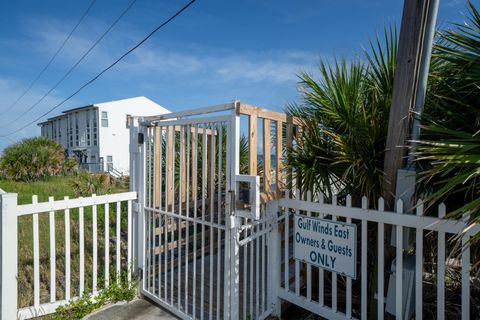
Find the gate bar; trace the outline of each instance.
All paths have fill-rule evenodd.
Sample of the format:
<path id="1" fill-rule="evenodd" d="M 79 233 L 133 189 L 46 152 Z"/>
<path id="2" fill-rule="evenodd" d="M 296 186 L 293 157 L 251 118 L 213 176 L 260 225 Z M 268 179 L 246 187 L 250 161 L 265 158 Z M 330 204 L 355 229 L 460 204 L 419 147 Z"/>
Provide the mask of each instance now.
<path id="1" fill-rule="evenodd" d="M 163 114 L 162 115 L 143 117 L 144 121 L 140 124 L 147 125 L 160 121 L 168 119 L 176 119 L 185 117 L 189 116 L 198 115 L 217 112 L 226 111 L 230 110 L 235 109 L 236 101 L 232 103 L 215 105 L 201 108 L 190 109 L 188 110 Z"/>

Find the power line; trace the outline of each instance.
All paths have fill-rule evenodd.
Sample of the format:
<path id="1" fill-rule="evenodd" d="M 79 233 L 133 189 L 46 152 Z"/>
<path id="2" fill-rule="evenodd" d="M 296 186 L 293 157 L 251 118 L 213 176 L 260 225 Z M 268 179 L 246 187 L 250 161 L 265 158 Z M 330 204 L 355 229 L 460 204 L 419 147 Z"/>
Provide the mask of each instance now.
<path id="1" fill-rule="evenodd" d="M 32 121 L 25 125 L 7 134 L 1 135 L 0 136 L 1 137 L 9 136 L 20 131 L 33 124 L 56 109 L 76 95 L 86 87 L 98 79 L 99 77 L 112 68 L 132 52 L 142 45 L 144 43 L 158 31 L 178 16 L 194 3 L 197 0 L 192 0 L 188 3 L 168 19 L 158 26 L 139 42 L 137 44 L 122 55 L 110 65 L 104 69 L 94 77 L 85 83 L 78 89 L 69 96 L 53 107 Z"/>
<path id="2" fill-rule="evenodd" d="M 89 6 L 83 14 L 77 23 L 54 54 L 47 63 L 30 84 L 26 90 L 10 105 L 8 106 L 6 110 L 1 113 L 5 114 L 8 112 L 27 94 L 36 83 L 43 74 L 49 67 L 63 48 L 67 42 L 87 15 L 97 0 L 93 0 Z"/>
<path id="3" fill-rule="evenodd" d="M 60 79 L 56 82 L 54 86 L 50 89 L 38 100 L 16 118 L 12 121 L 8 122 L 10 124 L 14 123 L 24 116 L 33 109 L 41 102 L 54 90 L 68 77 L 71 73 L 88 55 L 100 42 L 111 30 L 123 17 L 130 9 L 137 0 L 132 0 L 125 10 L 119 16 L 95 42 L 80 58 Z"/>

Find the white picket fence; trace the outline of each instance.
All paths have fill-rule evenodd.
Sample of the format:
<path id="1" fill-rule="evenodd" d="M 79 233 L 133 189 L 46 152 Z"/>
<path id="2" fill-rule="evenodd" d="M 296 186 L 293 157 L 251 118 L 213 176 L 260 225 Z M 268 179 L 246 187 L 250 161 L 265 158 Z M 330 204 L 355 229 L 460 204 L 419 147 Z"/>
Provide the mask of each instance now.
<path id="1" fill-rule="evenodd" d="M 114 194 L 73 199 L 66 197 L 62 200 L 55 200 L 49 196 L 49 201 L 38 203 L 37 196 L 33 196 L 31 204 L 17 205 L 17 193 L 0 193 L 1 267 L 0 271 L 1 283 L 1 294 L 0 298 L 1 308 L 0 319 L 26 319 L 55 312 L 56 308 L 85 293 L 95 294 L 108 285 L 114 269 L 118 283 L 121 271 L 127 270 L 129 282 L 132 275 L 129 269 L 132 263 L 132 201 L 137 199 L 136 191 Z M 33 305 L 25 307 L 18 308 L 17 294 L 19 290 L 17 282 L 18 272 L 23 266 L 19 266 L 19 220 L 26 216 L 30 216 L 32 220 L 33 271 Z M 63 296 L 59 297 L 57 293 L 57 286 L 59 281 L 56 246 L 59 242 L 56 215 L 63 215 L 64 250 L 63 287 Z M 40 276 L 41 253 L 48 252 L 48 262 L 43 262 L 49 264 L 49 277 L 48 281 Z M 78 244 L 78 253 L 79 267 L 78 274 L 72 274 L 72 254 L 71 247 L 72 241 Z M 115 206 L 115 237 L 113 241 L 110 235 L 110 205 Z M 103 205 L 104 215 L 104 226 L 97 226 L 97 209 Z M 98 249 L 103 240 L 103 274 L 99 274 L 101 253 Z M 48 226 L 47 230 L 39 228 L 39 220 L 48 218 Z M 85 227 L 85 210 L 91 215 L 91 226 Z M 121 218 L 127 216 L 127 230 L 121 230 Z M 48 245 L 40 248 L 42 235 L 48 237 Z M 127 253 L 122 262 L 122 243 L 126 243 Z M 86 272 L 86 264 L 85 260 L 87 255 L 91 259 L 91 267 Z M 42 286 L 48 288 L 48 296 L 41 296 Z M 91 238 L 85 239 L 85 229 L 91 230 Z M 98 229 L 103 228 L 103 239 L 98 239 Z M 91 244 L 91 251 L 86 252 L 85 245 L 86 241 Z M 78 221 L 78 229 L 74 230 L 71 221 Z M 86 286 L 86 274 L 91 275 L 91 282 Z M 114 242 L 115 252 L 110 253 L 111 242 Z M 76 283 L 78 278 L 78 288 L 72 288 L 72 282 Z M 77 240 L 73 238 L 72 232 L 79 235 Z M 122 239 L 122 232 L 126 233 L 126 239 Z M 99 284 L 99 279 L 103 279 L 104 283 Z M 22 294 L 32 294 L 31 292 L 22 292 Z M 72 293 L 78 293 L 75 297 Z M 88 286 L 89 292 L 85 291 Z"/>
<path id="2" fill-rule="evenodd" d="M 424 205 L 419 201 L 416 207 L 416 214 L 405 214 L 401 200 L 396 201 L 396 212 L 385 212 L 383 198 L 378 201 L 377 210 L 369 209 L 366 198 L 362 199 L 360 208 L 352 207 L 351 197 L 347 196 L 342 205 L 337 204 L 339 200 L 335 195 L 330 203 L 325 203 L 323 195 L 319 194 L 314 197 L 308 192 L 306 200 L 284 198 L 267 204 L 267 215 L 277 217 L 269 237 L 278 240 L 269 242 L 270 258 L 277 260 L 270 265 L 278 265 L 280 270 L 272 273 L 278 286 L 269 287 L 269 296 L 288 301 L 328 319 L 350 319 L 355 318 L 368 319 L 369 296 L 367 291 L 368 279 L 374 270 L 368 269 L 367 253 L 373 249 L 367 239 L 376 238 L 377 248 L 377 274 L 376 307 L 377 319 L 383 319 L 385 314 L 386 294 L 384 276 L 391 271 L 385 269 L 385 254 L 387 247 L 384 243 L 387 236 L 385 226 L 390 224 L 395 232 L 394 239 L 396 246 L 396 270 L 402 270 L 404 253 L 404 240 L 405 226 L 415 233 L 414 247 L 416 253 L 423 253 L 415 255 L 415 274 L 423 276 L 414 278 L 413 293 L 415 301 L 412 310 L 416 319 L 421 319 L 424 311 L 423 284 L 426 272 L 424 268 L 424 254 L 437 250 L 436 273 L 436 319 L 446 319 L 446 275 L 447 249 L 446 235 L 459 235 L 458 244 L 464 246 L 461 256 L 461 313 L 457 317 L 465 320 L 470 319 L 471 296 L 470 279 L 471 260 L 469 238 L 480 231 L 480 225 L 475 225 L 463 234 L 466 224 L 465 220 L 448 220 L 443 218 L 446 212 L 445 204 L 438 207 L 438 217 L 424 216 Z M 353 286 L 352 279 L 336 273 L 327 271 L 294 259 L 293 246 L 293 216 L 299 214 L 331 220 L 358 224 L 357 241 L 357 275 L 361 285 Z M 403 272 L 395 272 L 394 311 L 396 319 L 406 319 L 404 302 L 402 300 L 404 285 Z M 423 248 L 424 240 L 433 234 L 437 237 L 437 248 Z M 368 227 L 376 224 L 377 234 L 368 234 Z M 352 302 L 353 295 L 360 298 L 355 311 Z M 277 306 L 281 305 L 279 300 L 271 302 Z M 313 273 L 318 282 L 313 284 Z M 318 288 L 318 292 L 312 292 L 313 287 Z M 342 285 L 342 294 L 339 293 Z"/>
<path id="3" fill-rule="evenodd" d="M 458 294 L 461 305 L 458 316 L 470 320 L 472 265 L 468 238 L 480 231 L 480 225 L 475 225 L 462 234 L 466 226 L 465 220 L 445 220 L 446 209 L 443 204 L 439 206 L 436 217 L 424 216 L 424 206 L 420 201 L 415 208 L 416 214 L 405 214 L 402 202 L 397 200 L 395 212 L 385 212 L 382 198 L 376 205 L 377 209 L 371 209 L 364 197 L 360 207 L 352 207 L 351 196 L 341 199 L 334 196 L 331 202 L 325 203 L 321 194 L 313 196 L 308 192 L 304 200 L 284 198 L 268 202 L 265 214 L 258 222 L 247 223 L 238 232 L 236 255 L 241 259 L 237 259 L 235 288 L 238 313 L 228 317 L 262 319 L 271 314 L 279 316 L 282 300 L 290 302 L 328 319 L 365 319 L 375 310 L 378 319 L 383 319 L 386 313 L 385 277 L 390 271 L 385 268 L 385 256 L 389 246 L 383 242 L 389 236 L 385 231 L 388 224 L 395 230 L 394 241 L 396 245 L 395 262 L 396 270 L 402 270 L 406 256 L 403 247 L 407 228 L 414 233 L 414 252 L 423 253 L 414 255 L 415 262 L 414 273 L 423 277 L 415 277 L 410 294 L 414 294 L 413 312 L 416 319 L 421 319 L 424 312 L 424 286 L 427 273 L 435 273 L 436 307 L 436 319 L 445 319 L 448 314 L 447 281 L 448 263 L 452 245 L 448 241 L 450 235 L 460 235 L 459 245 L 463 245 L 459 266 L 461 285 Z M 131 192 L 74 199 L 53 200 L 39 203 L 34 195 L 31 204 L 17 205 L 17 194 L 0 192 L 0 208 L 1 256 L 0 267 L 1 287 L 0 291 L 1 319 L 26 319 L 54 312 L 56 308 L 85 293 L 96 294 L 124 270 L 129 270 L 135 255 L 133 251 L 133 201 L 137 200 L 137 192 Z M 294 214 L 314 217 L 357 225 L 357 279 L 353 280 L 343 275 L 316 267 L 294 259 L 293 242 Z M 17 277 L 20 269 L 18 249 L 26 244 L 19 244 L 19 219 L 31 218 L 32 246 L 32 305 L 19 308 L 17 299 L 18 289 Z M 396 319 L 405 319 L 407 309 L 403 300 L 406 280 L 403 272 L 396 272 L 391 284 L 395 283 L 393 309 Z M 377 268 L 375 307 L 370 304 L 368 282 L 373 273 L 372 266 Z M 436 252 L 435 270 L 425 270 L 423 257 L 431 251 Z M 370 263 L 372 248 L 369 242 L 372 238 L 377 242 L 375 264 Z M 57 262 L 59 251 L 65 263 L 59 267 Z M 41 267 L 49 269 L 48 275 L 41 276 Z M 59 241 L 63 241 L 64 249 L 56 251 Z M 60 270 L 64 279 L 58 292 Z M 436 244 L 432 247 L 423 247 L 433 239 Z M 103 217 L 97 214 L 97 208 L 103 208 Z M 78 261 L 78 270 L 72 267 L 73 260 Z M 376 233 L 368 233 L 374 225 Z M 86 268 L 87 255 L 91 261 Z M 92 223 L 86 227 L 85 221 Z M 131 271 L 127 279 L 131 281 Z M 122 224 L 122 218 L 128 220 Z"/>

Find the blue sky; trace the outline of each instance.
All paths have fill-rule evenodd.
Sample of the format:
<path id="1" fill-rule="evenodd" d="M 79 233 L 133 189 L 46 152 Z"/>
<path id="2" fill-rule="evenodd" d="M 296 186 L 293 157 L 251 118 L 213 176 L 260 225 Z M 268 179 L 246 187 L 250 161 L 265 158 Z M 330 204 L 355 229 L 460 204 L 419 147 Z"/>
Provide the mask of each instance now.
<path id="1" fill-rule="evenodd" d="M 281 111 L 287 103 L 297 99 L 296 74 L 302 70 L 314 73 L 319 60 L 340 57 L 351 59 L 358 57 L 371 38 L 386 25 L 393 24 L 400 25 L 403 1 L 399 0 L 299 0 L 295 1 L 277 0 L 206 1 L 198 0 L 189 9 L 105 75 L 46 117 L 51 117 L 69 108 L 141 95 L 146 96 L 173 111 L 239 100 Z M 0 133 L 5 134 L 28 123 L 62 100 L 112 62 L 187 2 L 138 0 L 124 17 L 63 83 L 24 117 L 12 122 L 51 88 L 129 4 L 130 0 L 97 0 L 89 13 L 50 67 L 26 96 L 7 114 L 3 111 L 19 97 L 52 56 L 89 5 L 90 1 L 19 1 L 0 1 Z M 438 25 L 445 27 L 449 21 L 463 22 L 466 9 L 466 0 L 440 0 Z M 35 124 L 7 138 L 0 138 L 0 150 L 17 140 L 39 134 L 40 130 Z"/>

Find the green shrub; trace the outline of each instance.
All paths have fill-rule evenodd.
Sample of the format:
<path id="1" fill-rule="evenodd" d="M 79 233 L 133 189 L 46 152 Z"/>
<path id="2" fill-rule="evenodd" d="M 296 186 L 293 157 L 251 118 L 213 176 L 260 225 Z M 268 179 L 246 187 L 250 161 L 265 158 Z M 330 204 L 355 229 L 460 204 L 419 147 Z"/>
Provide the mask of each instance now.
<path id="1" fill-rule="evenodd" d="M 68 304 L 57 308 L 55 314 L 51 315 L 51 319 L 58 320 L 67 320 L 82 319 L 87 315 L 107 304 L 122 301 L 131 301 L 136 297 L 137 293 L 138 280 L 134 279 L 130 282 L 127 279 L 128 272 L 121 272 L 118 285 L 115 281 L 110 282 L 109 286 L 101 291 L 97 296 L 93 297 L 85 293 L 81 298 L 75 300 L 71 300 Z"/>
<path id="2" fill-rule="evenodd" d="M 6 148 L 3 156 L 0 160 L 0 169 L 4 178 L 19 181 L 34 181 L 42 179 L 46 177 L 58 175 L 63 173 L 64 153 L 62 146 L 56 142 L 46 137 L 34 137 L 25 139 Z"/>
<path id="3" fill-rule="evenodd" d="M 77 172 L 78 171 L 78 167 L 77 160 L 73 157 L 72 157 L 65 159 L 65 160 L 63 164 L 63 174 L 66 175 L 71 175 Z"/>
<path id="4" fill-rule="evenodd" d="M 75 173 L 74 181 L 73 179 L 71 186 L 73 189 L 76 196 L 89 196 L 92 194 L 105 194 L 110 192 L 113 183 L 111 177 L 107 173 L 92 174 L 86 171 L 79 171 Z"/>
<path id="5" fill-rule="evenodd" d="M 396 60 L 397 38 L 396 28 L 386 28 L 383 36 L 378 36 L 370 44 L 370 49 L 365 52 L 365 59 L 320 61 L 318 77 L 303 71 L 298 75 L 300 80 L 299 85 L 300 101 L 289 105 L 286 112 L 299 119 L 303 132 L 295 141 L 297 146 L 288 153 L 287 165 L 294 169 L 295 178 L 301 179 L 298 187 L 315 193 L 322 192 L 328 199 L 333 193 L 345 194 L 366 195 L 373 204 L 382 195 L 384 156 Z"/>

